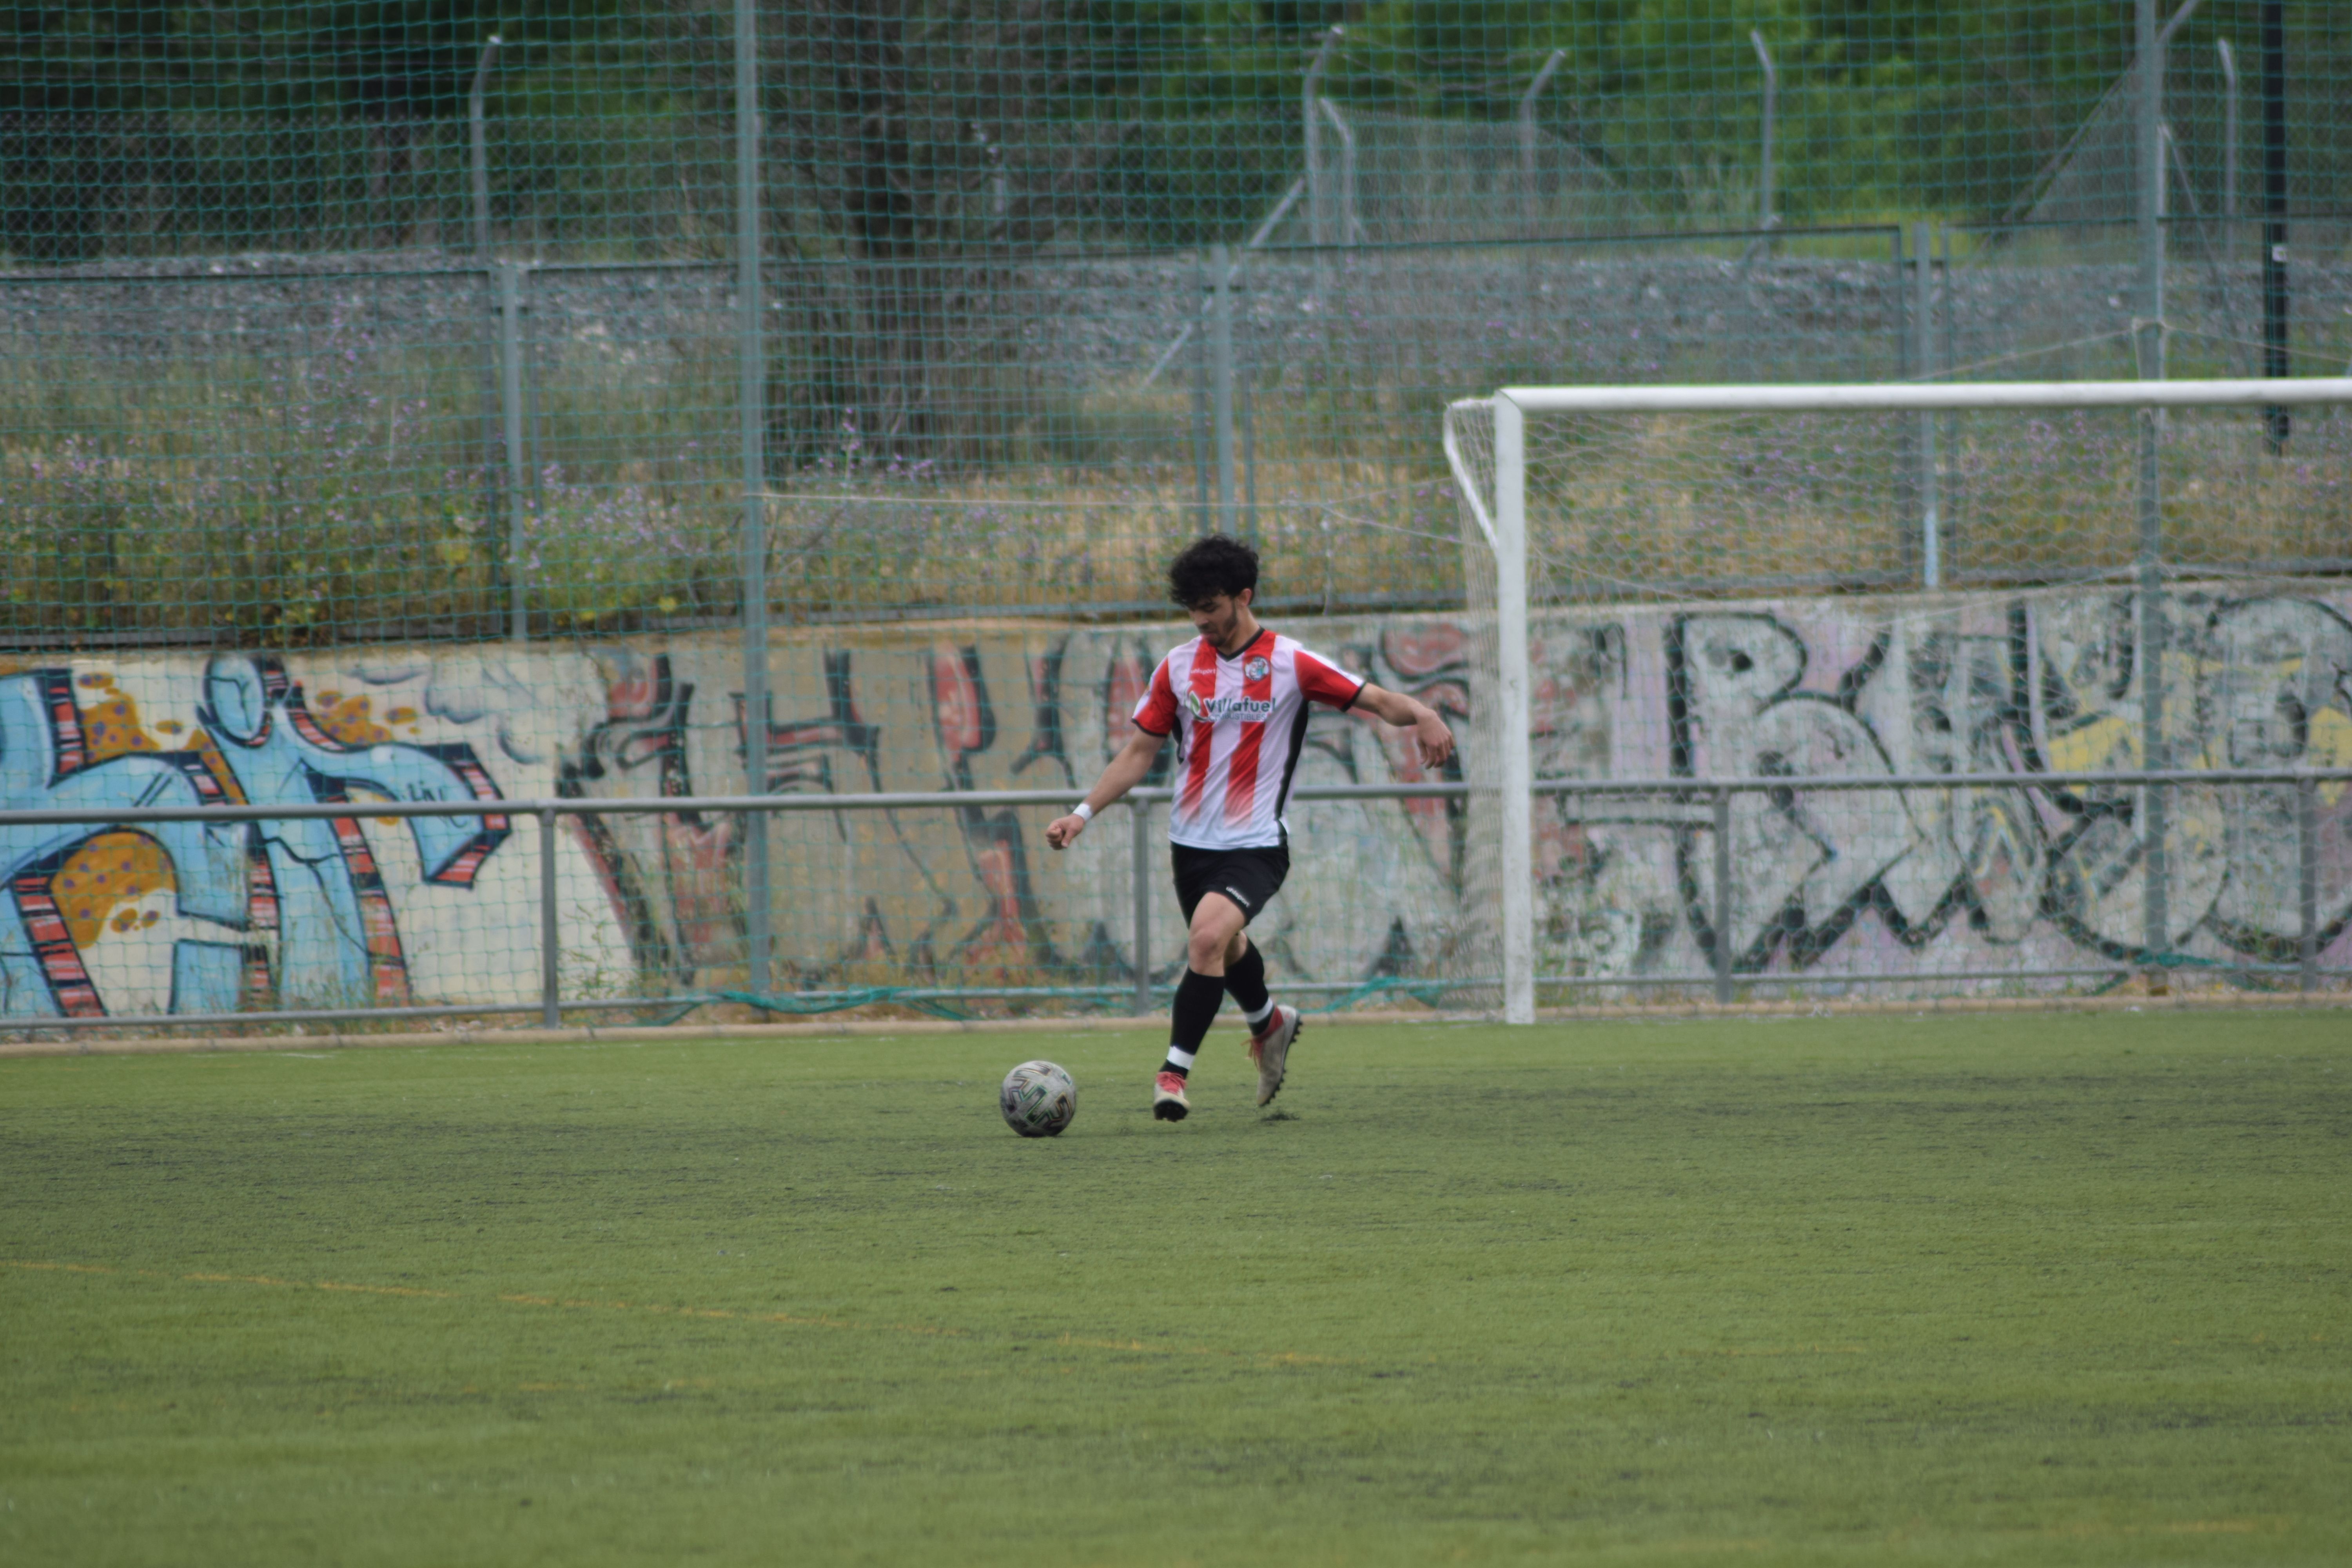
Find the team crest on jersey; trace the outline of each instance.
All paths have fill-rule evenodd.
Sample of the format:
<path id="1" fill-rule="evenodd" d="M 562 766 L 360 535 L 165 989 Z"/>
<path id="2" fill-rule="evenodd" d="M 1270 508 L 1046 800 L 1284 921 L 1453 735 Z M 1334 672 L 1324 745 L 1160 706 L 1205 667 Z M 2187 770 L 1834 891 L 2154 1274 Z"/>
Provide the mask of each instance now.
<path id="1" fill-rule="evenodd" d="M 1271 663 L 1265 656 L 1253 656 L 1244 661 L 1243 673 L 1245 681 L 1252 682 L 1263 681 L 1271 675 Z"/>

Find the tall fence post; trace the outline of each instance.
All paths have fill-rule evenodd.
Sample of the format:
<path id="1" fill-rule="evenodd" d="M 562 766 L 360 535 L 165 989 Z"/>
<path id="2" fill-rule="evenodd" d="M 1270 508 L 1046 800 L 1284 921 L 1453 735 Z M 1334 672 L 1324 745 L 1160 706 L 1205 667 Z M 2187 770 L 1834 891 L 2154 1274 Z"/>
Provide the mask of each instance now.
<path id="1" fill-rule="evenodd" d="M 2137 56 L 2138 63 L 2135 164 L 2138 250 L 2138 319 L 2135 324 L 2137 375 L 2144 381 L 2165 379 L 2164 252 L 2160 199 L 2166 176 L 2163 160 L 2161 106 L 2165 54 L 2157 22 L 2157 0 L 2136 0 Z M 2154 770 L 2165 767 L 2164 701 L 2167 631 L 2162 566 L 2160 448 L 2163 411 L 2148 405 L 2138 412 L 2137 445 L 2139 627 L 2136 662 L 2141 681 L 2142 767 Z M 2141 792 L 2142 871 L 2144 879 L 2143 947 L 2153 962 L 2168 950 L 2166 796 L 2160 786 L 2149 785 Z M 2160 983 L 2160 973 L 2151 972 L 2151 984 Z"/>
<path id="2" fill-rule="evenodd" d="M 1778 73 L 1759 29 L 1750 29 L 1750 40 L 1762 68 L 1764 82 L 1761 113 L 1759 159 L 1759 227 L 1768 235 L 1775 226 L 1775 160 L 1774 141 L 1777 103 Z"/>
<path id="3" fill-rule="evenodd" d="M 1150 980 L 1150 829 L 1149 802 L 1132 795 L 1129 796 L 1131 872 L 1131 927 L 1134 977 L 1134 1011 L 1137 1016 L 1147 1016 L 1152 1011 Z"/>
<path id="4" fill-rule="evenodd" d="M 1350 124 L 1338 106 L 1329 98 L 1319 99 L 1318 106 L 1340 139 L 1340 175 L 1338 207 L 1337 245 L 1352 247 L 1360 242 L 1361 227 L 1357 210 L 1357 146 Z"/>
<path id="5" fill-rule="evenodd" d="M 1538 231 L 1537 214 L 1538 189 L 1537 106 L 1539 98 L 1565 59 L 1567 50 L 1555 47 L 1519 100 L 1517 117 L 1520 173 L 1521 237 L 1533 240 Z"/>
<path id="6" fill-rule="evenodd" d="M 1507 395 L 1493 398 L 1495 465 L 1499 809 L 1504 1017 L 1507 1024 L 1534 1023 L 1534 916 L 1531 705 L 1524 410 Z"/>
<path id="7" fill-rule="evenodd" d="M 1228 247 L 1218 242 L 1211 247 L 1212 390 L 1219 527 L 1227 536 L 1238 536 L 1236 497 L 1236 448 L 1234 348 Z"/>
<path id="8" fill-rule="evenodd" d="M 1892 276 L 1890 313 L 1895 323 L 1895 381 L 1913 381 L 1923 356 L 1918 347 L 1917 289 L 1913 281 L 1906 249 L 1906 233 L 1902 224 L 1891 226 Z M 1906 582 L 1918 571 L 1919 531 L 1909 524 L 1918 506 L 1917 425 L 1897 418 L 1894 433 L 1899 452 L 1891 483 L 1902 575 Z"/>
<path id="9" fill-rule="evenodd" d="M 543 809 L 539 813 L 540 882 L 541 1014 L 543 1026 L 555 1028 L 560 1023 L 560 940 L 557 866 L 558 815 L 553 808 Z"/>
<path id="10" fill-rule="evenodd" d="M 746 794 L 765 795 L 770 706 L 767 671 L 768 602 L 764 448 L 766 429 L 761 203 L 761 126 L 756 0 L 736 0 L 735 13 L 739 339 L 739 397 L 742 475 L 741 557 L 743 730 Z M 765 993 L 771 980 L 772 909 L 768 815 L 755 810 L 743 816 L 745 879 L 747 984 L 754 993 Z"/>
<path id="11" fill-rule="evenodd" d="M 2262 243 L 2263 377 L 2284 378 L 2291 374 L 2287 257 L 2289 197 L 2284 0 L 2262 0 L 2260 14 L 2263 114 L 2263 220 Z M 2291 416 L 2285 405 L 2273 405 L 2264 409 L 2265 446 L 2271 455 L 2283 455 L 2291 435 Z"/>
<path id="12" fill-rule="evenodd" d="M 2216 50 L 2224 84 L 2221 218 L 2223 238 L 2222 261 L 2233 264 L 2239 252 L 2237 187 L 2239 144 L 2240 91 L 2233 48 L 2229 39 L 2216 39 Z"/>
<path id="13" fill-rule="evenodd" d="M 496 33 L 486 38 L 467 99 L 471 182 L 473 245 L 477 259 L 488 259 L 490 249 L 488 180 L 485 107 L 487 79 L 502 40 Z"/>
<path id="14" fill-rule="evenodd" d="M 1254 408 L 1250 368 L 1245 355 L 1236 354 L 1234 387 L 1238 416 L 1243 483 L 1242 517 L 1242 537 L 1255 549 L 1259 541 L 1255 469 Z"/>
<path id="15" fill-rule="evenodd" d="M 531 294 L 532 272 L 526 269 L 518 279 L 522 300 L 520 347 L 520 379 L 524 424 L 524 469 L 530 490 L 530 514 L 535 520 L 546 517 L 545 482 L 548 468 L 544 456 L 544 424 L 539 389 L 545 379 L 537 362 L 538 336 L 532 330 L 535 306 Z"/>
<path id="16" fill-rule="evenodd" d="M 2164 668 L 2168 633 L 2160 564 L 2145 552 L 2140 577 L 2137 660 L 2141 683 L 2142 767 L 2154 771 L 2167 767 L 2164 702 Z M 2147 784 L 2140 795 L 2143 889 L 2143 945 L 2152 961 L 2168 951 L 2168 797 L 2162 785 Z M 2153 467 L 2152 437 L 2143 431 L 2143 486 L 2150 482 L 2147 470 Z M 2145 410 L 2142 418 L 2152 429 L 2156 410 Z"/>
<path id="17" fill-rule="evenodd" d="M 1917 413 L 1918 475 L 1920 496 L 1921 578 L 1924 587 L 1933 590 L 1941 586 L 1941 535 L 1937 414 L 1925 408 Z M 1934 306 L 1933 225 L 1921 221 L 1915 228 L 1917 363 L 1916 378 L 1923 382 L 1933 380 L 1937 374 Z"/>
<path id="18" fill-rule="evenodd" d="M 1538 153 L 1540 139 L 1537 120 L 1538 102 L 1566 58 L 1567 50 L 1555 48 L 1519 100 L 1517 115 L 1519 160 L 1520 230 L 1523 240 L 1535 241 L 1541 230 L 1538 214 L 1540 189 Z M 1521 293 L 1526 311 L 1526 331 L 1531 346 L 1540 340 L 1544 312 L 1538 279 L 1538 247 L 1531 243 L 1521 247 Z"/>
<path id="19" fill-rule="evenodd" d="M 1214 374 L 1210 345 L 1196 338 L 1192 357 L 1193 371 L 1192 381 L 1192 440 L 1195 482 L 1195 531 L 1202 535 L 1212 531 L 1213 509 L 1210 495 L 1211 443 L 1210 382 Z M 1198 301 L 1209 288 L 1197 252 L 1194 258 L 1195 298 Z"/>
<path id="20" fill-rule="evenodd" d="M 486 115 L 487 80 L 502 39 L 494 33 L 485 40 L 469 91 L 468 113 L 473 247 L 477 260 L 486 266 L 492 265 L 491 252 Z M 484 422 L 486 515 L 496 516 L 498 484 L 496 468 L 488 460 L 488 450 L 500 440 L 499 415 L 492 412 L 493 402 L 502 409 L 507 402 L 502 381 L 495 397 L 485 386 Z M 495 379 L 499 372 L 494 363 L 488 373 Z M 518 574 L 509 574 L 509 591 Z"/>
<path id="21" fill-rule="evenodd" d="M 1960 523 L 1965 499 L 1962 485 L 1963 469 L 1957 460 L 1960 454 L 1958 410 L 1947 410 L 1943 416 L 1938 449 L 1937 495 L 1939 576 L 1948 574 L 1956 532 Z M 1941 308 L 1931 328 L 1939 374 L 1949 377 L 1961 363 L 1957 326 L 1960 274 L 1953 260 L 1952 229 L 1948 225 L 1936 229 L 1936 261 L 1941 281 Z"/>
<path id="22" fill-rule="evenodd" d="M 509 513 L 508 569 L 509 637 L 520 644 L 529 637 L 527 564 L 529 557 L 527 477 L 524 441 L 524 408 L 521 321 L 521 267 L 502 262 L 496 267 L 499 296 L 500 357 L 500 402 Z"/>
<path id="23" fill-rule="evenodd" d="M 1328 293 L 1328 259 L 1322 247 L 1327 244 L 1327 226 L 1320 158 L 1318 103 L 1320 83 L 1330 56 L 1343 34 L 1342 26 L 1335 25 L 1327 32 L 1305 74 L 1301 105 L 1309 243 L 1314 248 L 1316 298 L 1318 307 Z"/>
<path id="24" fill-rule="evenodd" d="M 1711 957 L 1717 1003 L 1728 1005 L 1733 1000 L 1732 967 L 1733 920 L 1732 879 L 1734 860 L 1731 843 L 1731 791 L 1718 788 L 1711 799 L 1714 872 L 1713 921 L 1714 949 Z"/>
<path id="25" fill-rule="evenodd" d="M 482 516 L 486 533 L 501 512 L 504 437 L 503 328 L 500 281 L 496 263 L 485 260 L 478 273 L 483 333 L 479 368 L 480 460 L 478 466 Z M 495 617 L 508 591 L 508 565 L 503 550 L 488 549 L 489 579 L 481 612 Z"/>
<path id="26" fill-rule="evenodd" d="M 2298 943 L 2298 990 L 2309 994 L 2317 984 L 2319 921 L 2317 880 L 2318 833 L 2317 781 L 2306 778 L 2296 781 L 2296 797 L 2299 935 Z"/>

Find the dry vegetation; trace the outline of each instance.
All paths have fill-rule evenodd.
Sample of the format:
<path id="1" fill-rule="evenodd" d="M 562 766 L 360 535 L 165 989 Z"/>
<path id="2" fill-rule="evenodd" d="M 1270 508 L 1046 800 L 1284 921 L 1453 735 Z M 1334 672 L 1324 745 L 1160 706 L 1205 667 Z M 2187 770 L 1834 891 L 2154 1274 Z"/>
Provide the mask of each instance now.
<path id="1" fill-rule="evenodd" d="M 153 377 L 55 356 L 28 362 L 0 395 L 0 540 L 13 567 L 1 595 L 13 628 L 67 636 L 141 631 L 292 643 L 501 634 L 509 616 L 515 513 L 482 421 L 478 363 L 354 343 L 295 368 L 258 358 L 179 359 Z M 1031 390 L 997 408 L 986 444 L 993 458 L 945 469 L 868 458 L 855 434 L 774 479 L 768 516 L 772 609 L 780 616 L 1039 606 L 1115 614 L 1158 605 L 1160 562 L 1204 521 L 1181 395 L 1052 400 Z M 1556 594 L 1602 600 L 1916 582 L 1919 424 L 1908 416 L 1598 420 L 1541 427 L 1530 491 L 1538 568 Z M 536 629 L 585 634 L 730 618 L 738 612 L 740 494 L 727 365 L 685 358 L 658 376 L 620 366 L 550 377 L 541 395 L 521 508 L 521 574 Z M 1349 398 L 1260 395 L 1253 494 L 1235 498 L 1267 553 L 1271 593 L 1311 604 L 1444 603 L 1462 592 L 1459 525 L 1427 398 L 1398 387 L 1357 385 Z M 2129 416 L 1946 416 L 1936 426 L 1947 581 L 2043 582 L 2128 566 L 2137 551 L 2137 446 Z M 2255 414 L 2174 416 L 2163 447 L 2165 557 L 2176 565 L 2325 567 L 2352 555 L 2352 417 L 2304 413 L 2285 457 L 2266 456 Z"/>
<path id="2" fill-rule="evenodd" d="M 1839 587 L 1917 581 L 1922 435 L 1916 416 L 1719 416 L 1594 420 L 1541 427 L 1528 486 L 1537 559 L 1556 594 L 1601 600 L 1738 592 L 1772 584 Z M 2114 572 L 2135 564 L 2139 552 L 2139 453 L 2133 416 L 2055 412 L 2040 417 L 1986 414 L 1938 418 L 1934 440 L 1946 582 L 2035 583 Z M 2177 414 L 2167 422 L 2160 465 L 2163 555 L 2168 565 L 2193 570 L 2261 564 L 2339 571 L 2352 562 L 2352 416 L 2300 414 L 2285 455 L 2268 455 L 2255 413 Z"/>

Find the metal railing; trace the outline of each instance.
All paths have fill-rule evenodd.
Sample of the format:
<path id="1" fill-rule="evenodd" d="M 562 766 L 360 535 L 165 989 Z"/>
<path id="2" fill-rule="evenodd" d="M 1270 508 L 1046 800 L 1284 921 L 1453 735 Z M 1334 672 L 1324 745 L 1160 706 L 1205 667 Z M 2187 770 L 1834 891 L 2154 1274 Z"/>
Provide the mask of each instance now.
<path id="1" fill-rule="evenodd" d="M 1642 795 L 1660 811 L 1646 823 L 1708 833 L 1712 840 L 1712 929 L 1698 944 L 1711 961 L 1707 972 L 1604 975 L 1537 974 L 1539 986 L 1705 990 L 1719 1004 L 1734 1003 L 1741 987 L 2090 979 L 2193 962 L 2225 975 L 2289 977 L 2303 993 L 2352 971 L 2319 963 L 2326 927 L 2319 902 L 2320 789 L 2352 784 L 2352 767 L 2313 769 L 2147 770 L 1826 776 L 1536 780 L 1532 793 L 1580 803 Z M 1740 868 L 1733 850 L 1732 804 L 1738 796 L 1865 792 L 2145 790 L 2292 785 L 2295 792 L 2296 961 L 2289 964 L 2159 953 L 2082 966 L 1862 973 L 1739 972 L 1728 940 Z M 1080 795 L 1069 789 L 819 795 L 420 801 L 0 811 L 0 832 L 17 826 L 87 826 L 111 831 L 170 823 L 218 824 L 352 817 L 535 817 L 539 826 L 537 939 L 540 992 L 537 1001 L 94 1016 L 0 1016 L 0 1030 L 201 1026 L 531 1014 L 551 1028 L 564 1013 L 679 1009 L 726 999 L 716 993 L 568 1000 L 562 995 L 556 837 L 560 818 L 673 814 L 763 815 L 1071 805 Z M 1126 798 L 1133 895 L 1129 944 L 1135 979 L 1131 985 L 899 988 L 880 1000 L 915 1004 L 987 999 L 1130 1000 L 1136 1014 L 1149 1013 L 1169 987 L 1151 984 L 1152 807 L 1169 802 L 1172 789 L 1139 787 Z M 1471 798 L 1495 791 L 1465 783 L 1302 785 L 1290 797 L 1297 802 Z M 1502 976 L 1405 978 L 1401 986 L 1416 994 L 1435 995 L 1500 988 Z M 1347 995 L 1366 991 L 1366 982 L 1284 983 L 1286 991 Z M 850 993 L 806 992 L 796 1001 L 856 1005 Z M 1587 815 L 1571 807 L 1562 820 L 1580 821 Z"/>

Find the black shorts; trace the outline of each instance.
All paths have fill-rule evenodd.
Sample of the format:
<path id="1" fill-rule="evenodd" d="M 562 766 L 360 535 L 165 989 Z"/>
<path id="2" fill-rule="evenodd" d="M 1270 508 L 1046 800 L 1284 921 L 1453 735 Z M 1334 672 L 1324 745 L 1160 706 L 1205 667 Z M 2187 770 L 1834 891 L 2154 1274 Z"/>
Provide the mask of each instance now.
<path id="1" fill-rule="evenodd" d="M 1172 843 L 1171 860 L 1176 891 L 1188 924 L 1203 895 L 1214 891 L 1231 900 L 1244 913 L 1245 925 L 1262 911 L 1286 880 L 1290 863 L 1286 846 L 1223 849 L 1207 849 Z"/>

